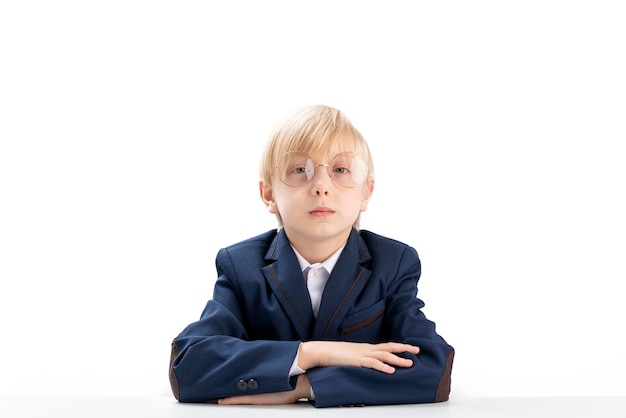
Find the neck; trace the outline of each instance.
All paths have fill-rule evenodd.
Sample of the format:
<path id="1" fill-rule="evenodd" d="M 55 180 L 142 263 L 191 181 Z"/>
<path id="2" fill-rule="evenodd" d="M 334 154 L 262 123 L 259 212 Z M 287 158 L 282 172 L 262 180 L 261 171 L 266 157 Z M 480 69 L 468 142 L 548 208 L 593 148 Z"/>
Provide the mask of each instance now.
<path id="1" fill-rule="evenodd" d="M 312 264 L 317 263 L 321 263 L 325 261 L 340 248 L 345 244 L 350 234 L 350 230 L 346 233 L 330 238 L 326 238 L 322 240 L 317 240 L 304 237 L 294 236 L 290 235 L 288 230 L 284 230 L 291 244 L 305 260 Z"/>

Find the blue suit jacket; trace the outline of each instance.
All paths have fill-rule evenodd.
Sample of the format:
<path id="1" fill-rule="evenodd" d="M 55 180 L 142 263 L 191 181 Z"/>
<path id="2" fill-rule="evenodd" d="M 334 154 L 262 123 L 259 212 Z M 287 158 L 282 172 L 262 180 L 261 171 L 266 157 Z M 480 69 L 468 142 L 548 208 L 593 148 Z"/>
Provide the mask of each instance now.
<path id="1" fill-rule="evenodd" d="M 330 276 L 324 290 L 317 319 L 313 315 L 309 294 L 296 256 L 283 230 L 272 231 L 220 250 L 216 258 L 218 275 L 212 300 L 208 301 L 200 320 L 187 326 L 173 341 L 170 365 L 170 382 L 175 397 L 182 402 L 204 402 L 237 395 L 294 390 L 296 378 L 287 376 L 301 341 L 326 340 L 376 343 L 390 341 L 410 343 L 421 347 L 418 355 L 403 353 L 414 362 L 410 368 L 399 368 L 391 375 L 366 368 L 337 366 L 309 369 L 307 374 L 315 395 L 314 405 L 318 407 L 351 404 L 386 404 L 440 402 L 448 399 L 454 349 L 436 333 L 435 324 L 426 318 L 421 309 L 425 305 L 417 296 L 417 283 L 421 272 L 419 257 L 414 249 L 402 243 L 365 231 L 353 231 Z"/>

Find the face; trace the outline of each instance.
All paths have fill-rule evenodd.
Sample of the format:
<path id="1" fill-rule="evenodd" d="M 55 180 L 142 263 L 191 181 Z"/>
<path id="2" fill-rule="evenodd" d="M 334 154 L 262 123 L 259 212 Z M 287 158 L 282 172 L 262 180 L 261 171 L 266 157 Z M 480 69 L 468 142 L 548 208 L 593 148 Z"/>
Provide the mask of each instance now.
<path id="1" fill-rule="evenodd" d="M 366 210 L 368 201 L 373 190 L 373 180 L 358 179 L 359 183 L 356 187 L 347 187 L 341 184 L 346 171 L 343 164 L 327 167 L 333 161 L 343 161 L 342 150 L 335 150 L 327 155 L 310 155 L 310 161 L 286 169 L 292 177 L 307 179 L 303 181 L 287 181 L 297 186 L 285 184 L 274 170 L 270 186 L 261 181 L 261 195 L 271 213 L 280 213 L 286 233 L 292 243 L 322 244 L 327 241 L 330 246 L 340 245 L 347 240 L 353 225 L 361 212 Z"/>

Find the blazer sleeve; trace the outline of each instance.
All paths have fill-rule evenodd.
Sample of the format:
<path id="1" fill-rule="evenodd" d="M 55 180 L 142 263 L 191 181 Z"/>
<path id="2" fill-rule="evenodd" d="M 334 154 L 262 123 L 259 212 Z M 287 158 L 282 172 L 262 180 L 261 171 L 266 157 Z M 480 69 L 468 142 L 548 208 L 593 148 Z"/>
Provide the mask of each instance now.
<path id="1" fill-rule="evenodd" d="M 289 371 L 298 349 L 300 341 L 287 341 L 249 340 L 243 321 L 238 289 L 232 277 L 235 270 L 220 264 L 220 260 L 229 260 L 223 249 L 217 256 L 219 276 L 215 286 L 214 298 L 208 302 L 200 320 L 189 325 L 173 340 L 172 345 L 169 374 L 171 387 L 174 395 L 180 402 L 200 402 L 215 401 L 220 398 L 232 396 L 294 390 L 297 376 L 289 377 Z"/>
<path id="2" fill-rule="evenodd" d="M 417 283 L 421 272 L 419 258 L 416 251 L 407 246 L 400 258 L 394 277 L 388 282 L 383 329 L 383 340 L 409 343 L 420 347 L 420 351 L 416 356 L 405 352 L 402 356 L 413 360 L 413 365 L 408 368 L 397 368 L 393 374 L 386 374 L 372 369 L 352 367 L 331 367 L 310 369 L 307 373 L 315 395 L 314 406 L 321 407 L 337 405 L 425 403 L 447 401 L 449 396 L 454 349 L 436 332 L 435 323 L 427 319 L 421 309 L 425 305 L 417 296 Z"/>

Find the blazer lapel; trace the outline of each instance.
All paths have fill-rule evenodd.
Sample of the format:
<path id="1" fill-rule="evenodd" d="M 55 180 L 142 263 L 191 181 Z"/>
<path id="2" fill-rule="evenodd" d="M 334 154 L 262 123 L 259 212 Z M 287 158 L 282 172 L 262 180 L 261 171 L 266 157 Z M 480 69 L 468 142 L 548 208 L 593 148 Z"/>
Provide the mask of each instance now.
<path id="1" fill-rule="evenodd" d="M 353 229 L 347 243 L 331 273 L 323 293 L 320 308 L 313 332 L 313 340 L 335 339 L 338 335 L 339 325 L 353 303 L 371 276 L 371 271 L 366 265 L 371 258 L 368 250 L 357 231 Z"/>
<path id="2" fill-rule="evenodd" d="M 282 228 L 274 239 L 267 252 L 265 258 L 268 265 L 261 269 L 266 279 L 297 332 L 300 339 L 304 341 L 311 339 L 315 319 L 314 318 L 310 299 L 304 278 L 297 259 Z"/>

